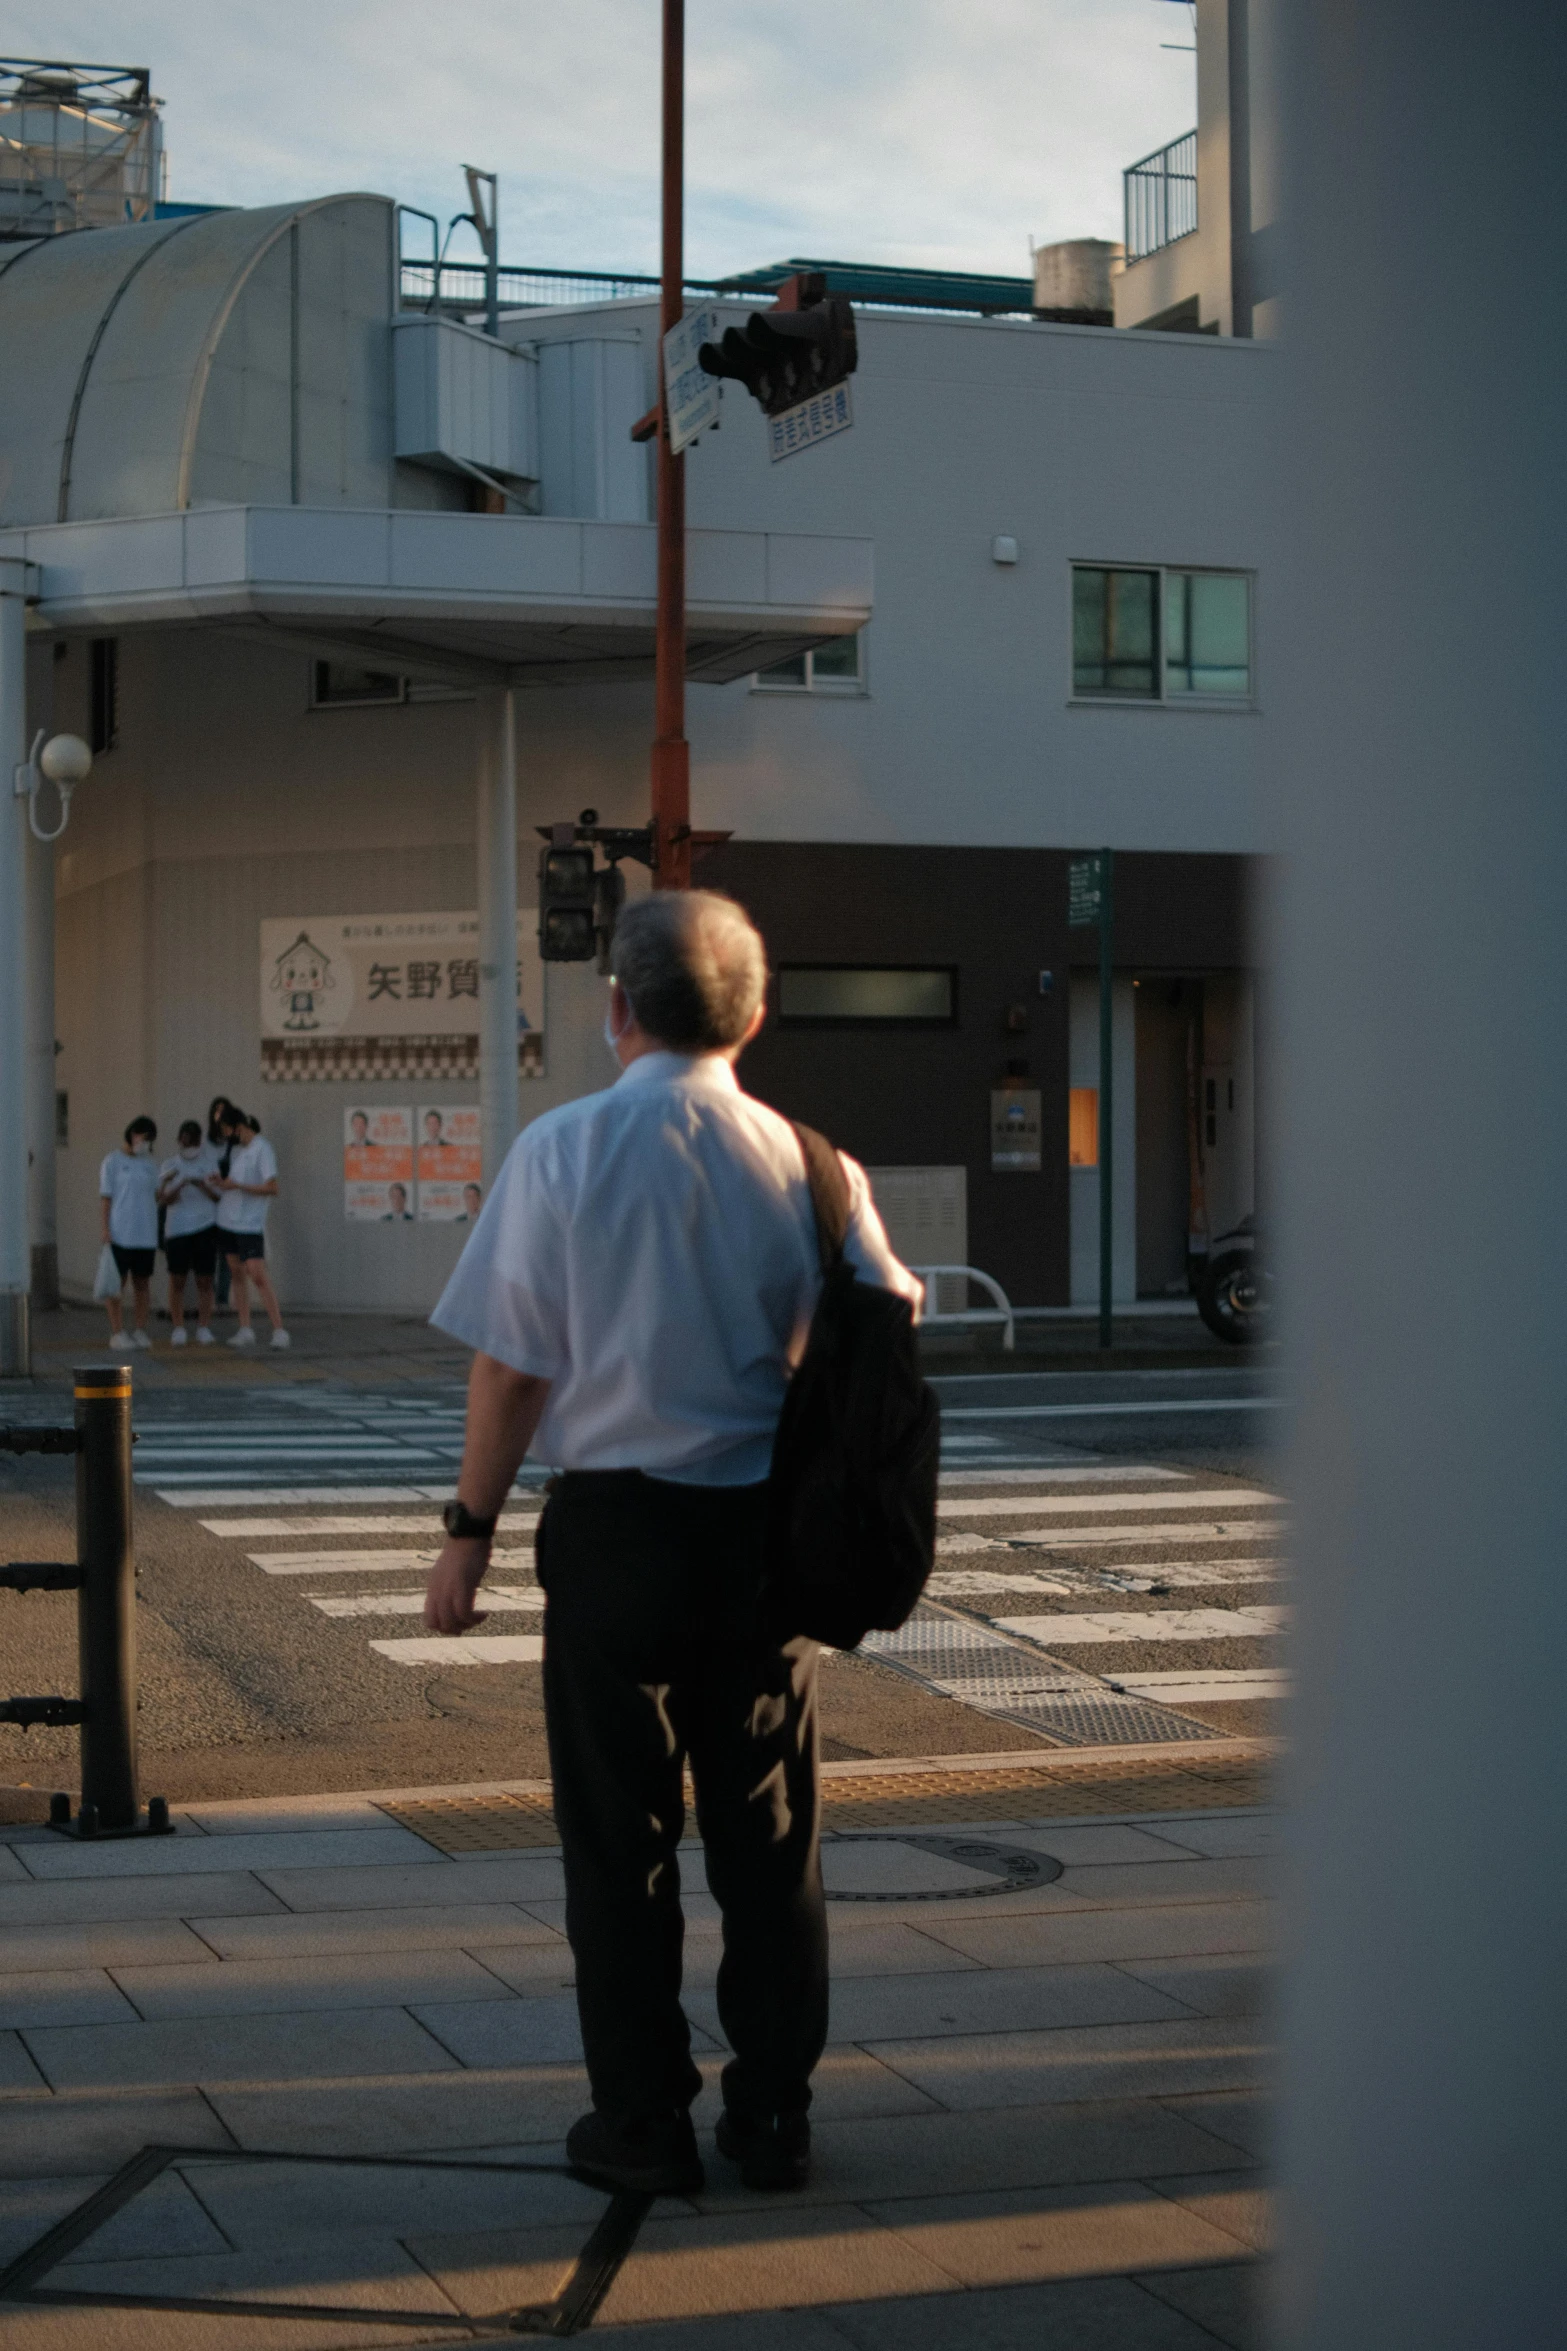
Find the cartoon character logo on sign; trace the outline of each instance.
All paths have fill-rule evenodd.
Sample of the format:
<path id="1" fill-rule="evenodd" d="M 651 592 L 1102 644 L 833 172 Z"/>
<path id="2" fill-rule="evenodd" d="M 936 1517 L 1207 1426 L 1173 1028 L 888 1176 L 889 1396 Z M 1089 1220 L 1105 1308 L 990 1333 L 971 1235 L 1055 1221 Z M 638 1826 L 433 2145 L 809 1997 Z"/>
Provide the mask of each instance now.
<path id="1" fill-rule="evenodd" d="M 295 1032 L 311 1032 L 322 1026 L 322 997 L 337 984 L 332 975 L 332 959 L 301 930 L 295 941 L 275 960 L 269 988 L 284 997 L 283 1029 Z"/>

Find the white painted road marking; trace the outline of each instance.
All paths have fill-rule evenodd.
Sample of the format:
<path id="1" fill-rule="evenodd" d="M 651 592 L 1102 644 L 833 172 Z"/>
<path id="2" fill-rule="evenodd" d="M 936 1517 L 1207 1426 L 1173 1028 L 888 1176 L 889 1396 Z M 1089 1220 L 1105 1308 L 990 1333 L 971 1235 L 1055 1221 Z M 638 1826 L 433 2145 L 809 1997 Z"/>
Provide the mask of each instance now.
<path id="1" fill-rule="evenodd" d="M 275 1576 L 297 1576 L 321 1573 L 340 1573 L 405 1571 L 411 1573 L 424 1572 L 432 1566 L 438 1554 L 432 1549 L 420 1551 L 325 1551 L 264 1554 L 248 1553 L 247 1558 L 265 1573 Z M 522 1567 L 532 1562 L 531 1548 L 496 1548 L 491 1554 L 493 1564 L 503 1567 Z"/>
<path id="2" fill-rule="evenodd" d="M 1203 1509 L 1282 1506 L 1282 1498 L 1264 1490 L 1243 1488 L 1211 1488 L 1147 1497 L 1117 1493 L 1080 1495 L 1003 1495 L 939 1501 L 937 1514 L 944 1519 L 1047 1513 L 1086 1515 L 1133 1511 L 1154 1499 L 1160 1508 Z"/>
<path id="3" fill-rule="evenodd" d="M 1203 1641 L 1242 1637 L 1269 1637 L 1281 1631 L 1288 1620 L 1288 1611 L 1278 1606 L 1261 1606 L 1237 1610 L 1203 1609 L 1146 1612 L 1115 1611 L 1087 1614 L 1008 1616 L 994 1619 L 1000 1628 L 1021 1635 L 1046 1647 L 1131 1642 Z"/>
<path id="4" fill-rule="evenodd" d="M 1115 1416 L 1241 1411 L 1285 1408 L 1286 1398 L 1247 1397 L 1231 1399 L 1154 1400 L 1143 1403 L 1064 1404 L 1052 1405 L 943 1406 L 943 1419 L 1092 1418 Z"/>
<path id="5" fill-rule="evenodd" d="M 1109 1679 L 1110 1688 L 1174 1707 L 1207 1702 L 1278 1700 L 1289 1695 L 1290 1677 L 1284 1669 L 1237 1670 L 1182 1673 L 1178 1671 L 1118 1675 Z"/>
<path id="6" fill-rule="evenodd" d="M 337 1595 L 304 1594 L 321 1613 L 334 1618 L 422 1615 L 425 1602 L 423 1591 Z M 543 1593 L 487 1583 L 480 1594 L 486 1613 L 539 1613 L 545 1606 Z"/>
<path id="7" fill-rule="evenodd" d="M 216 1535 L 233 1538 L 316 1535 L 440 1535 L 440 1520 L 433 1514 L 403 1517 L 352 1514 L 267 1518 L 218 1518 L 201 1520 L 202 1527 Z M 528 1533 L 538 1524 L 538 1512 L 503 1513 L 499 1523 L 502 1531 Z"/>
<path id="8" fill-rule="evenodd" d="M 455 1638 L 438 1636 L 370 1641 L 370 1649 L 394 1662 L 407 1665 L 475 1666 L 489 1664 L 542 1662 L 543 1635 L 468 1635 Z"/>
<path id="9" fill-rule="evenodd" d="M 999 1548 L 1024 1547 L 1031 1549 L 1056 1550 L 1171 1543 L 1201 1546 L 1276 1536 L 1288 1531 L 1283 1522 L 1240 1520 L 1230 1523 L 1213 1523 L 1208 1526 L 1185 1523 L 1081 1528 L 1054 1526 L 1025 1529 L 1006 1537 L 937 1536 L 937 1557 L 952 1551 L 968 1552 L 983 1543 Z"/>

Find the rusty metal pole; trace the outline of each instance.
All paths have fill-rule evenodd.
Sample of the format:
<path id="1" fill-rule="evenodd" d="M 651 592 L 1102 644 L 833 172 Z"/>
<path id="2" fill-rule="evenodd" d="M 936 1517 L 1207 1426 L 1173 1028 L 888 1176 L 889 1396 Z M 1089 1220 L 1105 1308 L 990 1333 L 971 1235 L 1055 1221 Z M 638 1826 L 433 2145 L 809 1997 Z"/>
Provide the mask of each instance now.
<path id="1" fill-rule="evenodd" d="M 655 734 L 650 765 L 655 888 L 687 888 L 691 877 L 689 747 L 685 737 L 685 503 L 684 456 L 673 453 L 663 387 L 662 339 L 683 316 L 683 130 L 684 0 L 663 0 L 662 111 L 662 233 L 657 468 L 658 582 L 655 684 Z"/>

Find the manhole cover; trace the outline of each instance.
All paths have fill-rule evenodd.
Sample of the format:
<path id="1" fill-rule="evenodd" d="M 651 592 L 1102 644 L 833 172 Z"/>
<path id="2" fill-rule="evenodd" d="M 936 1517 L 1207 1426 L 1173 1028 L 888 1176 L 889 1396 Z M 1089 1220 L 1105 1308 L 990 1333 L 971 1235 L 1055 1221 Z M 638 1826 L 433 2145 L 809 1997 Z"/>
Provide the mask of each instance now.
<path id="1" fill-rule="evenodd" d="M 872 1833 L 831 1838 L 821 1847 L 826 1897 L 830 1901 L 891 1902 L 983 1898 L 1046 1884 L 1060 1875 L 1063 1865 L 1050 1855 L 991 1840 L 937 1835 Z"/>

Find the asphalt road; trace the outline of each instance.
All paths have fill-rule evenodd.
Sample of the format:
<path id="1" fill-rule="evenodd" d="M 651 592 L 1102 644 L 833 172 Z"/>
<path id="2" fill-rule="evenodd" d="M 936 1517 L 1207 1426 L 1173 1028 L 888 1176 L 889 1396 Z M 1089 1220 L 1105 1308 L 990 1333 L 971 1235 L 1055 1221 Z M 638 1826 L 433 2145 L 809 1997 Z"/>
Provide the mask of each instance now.
<path id="1" fill-rule="evenodd" d="M 507 1588 L 482 1637 L 511 1645 L 482 1664 L 422 1652 L 415 1606 L 460 1442 L 461 1388 L 443 1378 L 387 1390 L 333 1380 L 295 1389 L 147 1392 L 138 1403 L 137 1504 L 143 1789 L 181 1799 L 543 1777 L 547 1770 L 536 1645 L 540 1621 L 529 1544 L 537 1491 L 521 1490 L 490 1582 Z M 825 1663 L 823 1713 L 828 1758 L 1038 1751 L 1048 1723 L 1083 1717 L 1185 1725 L 1182 1733 L 1271 1731 L 1277 1702 L 1256 1692 L 1278 1670 L 1279 1522 L 1272 1460 L 1281 1416 L 1271 1374 L 1245 1362 L 1198 1370 L 973 1374 L 940 1378 L 945 1437 L 942 1548 L 929 1609 L 902 1647 Z M 0 1594 L 0 1689 L 26 1694 L 75 1691 L 75 1597 Z M 70 1461 L 0 1458 L 5 1557 L 68 1559 L 75 1548 Z M 37 1791 L 74 1784 L 75 1733 L 0 1729 L 0 1801 L 31 1810 Z M 1180 1699 L 1138 1697 L 1123 1677 L 1184 1675 Z M 964 1652 L 968 1704 L 944 1689 L 953 1645 Z M 8 1417 L 63 1418 L 59 1403 L 35 1396 Z"/>

